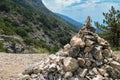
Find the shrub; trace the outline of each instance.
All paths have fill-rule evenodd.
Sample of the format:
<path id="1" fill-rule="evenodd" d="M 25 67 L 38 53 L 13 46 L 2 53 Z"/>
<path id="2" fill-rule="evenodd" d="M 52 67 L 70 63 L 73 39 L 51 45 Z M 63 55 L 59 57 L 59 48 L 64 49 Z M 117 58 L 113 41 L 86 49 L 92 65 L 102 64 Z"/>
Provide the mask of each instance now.
<path id="1" fill-rule="evenodd" d="M 120 51 L 120 47 L 112 47 L 112 50 L 115 51 Z"/>
<path id="2" fill-rule="evenodd" d="M 34 42 L 32 38 L 29 38 L 28 37 L 24 38 L 24 40 L 25 44 L 29 45 L 33 45 Z"/>
<path id="3" fill-rule="evenodd" d="M 27 32 L 33 32 L 33 31 L 32 27 L 26 26 L 25 25 L 24 30 Z"/>
<path id="4" fill-rule="evenodd" d="M 35 39 L 34 42 L 34 44 L 38 47 L 44 48 L 48 48 L 48 46 L 45 41 L 41 40 L 39 40 Z"/>
<path id="5" fill-rule="evenodd" d="M 8 25 L 7 27 L 5 22 L 1 17 L 0 19 L 0 29 L 3 30 L 3 34 L 8 35 L 13 35 L 14 33 L 14 32 Z"/>
<path id="6" fill-rule="evenodd" d="M 22 28 L 16 28 L 16 33 L 22 37 L 28 37 L 28 35 L 26 31 Z"/>
<path id="7" fill-rule="evenodd" d="M 49 51 L 50 51 L 50 54 L 55 54 L 59 49 L 59 48 L 55 46 L 56 47 L 51 47 Z"/>
<path id="8" fill-rule="evenodd" d="M 37 53 L 48 53 L 49 51 L 45 48 L 39 48 L 41 47 L 37 48 Z"/>
<path id="9" fill-rule="evenodd" d="M 0 52 L 5 52 L 5 50 L 3 46 L 4 46 L 2 42 L 0 42 Z"/>
<path id="10" fill-rule="evenodd" d="M 7 4 L 3 4 L 1 5 L 0 6 L 0 11 L 2 11 L 9 12 L 10 10 L 10 8 L 5 5 Z"/>

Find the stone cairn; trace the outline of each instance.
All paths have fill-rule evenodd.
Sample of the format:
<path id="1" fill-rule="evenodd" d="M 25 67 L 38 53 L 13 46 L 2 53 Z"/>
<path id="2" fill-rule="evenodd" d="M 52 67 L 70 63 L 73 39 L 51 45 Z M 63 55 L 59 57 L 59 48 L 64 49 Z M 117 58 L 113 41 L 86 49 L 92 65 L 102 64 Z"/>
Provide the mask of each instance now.
<path id="1" fill-rule="evenodd" d="M 45 61 L 41 61 L 27 68 L 22 74 L 20 78 L 20 80 L 120 80 L 120 64 L 116 59 L 116 58 L 112 56 L 112 51 L 109 46 L 109 44 L 107 41 L 100 37 L 95 33 L 95 29 L 91 26 L 91 20 L 89 16 L 87 17 L 86 23 L 83 27 L 79 32 L 79 33 L 74 36 L 71 40 L 70 43 L 67 44 L 54 55 L 49 55 L 47 59 Z"/>

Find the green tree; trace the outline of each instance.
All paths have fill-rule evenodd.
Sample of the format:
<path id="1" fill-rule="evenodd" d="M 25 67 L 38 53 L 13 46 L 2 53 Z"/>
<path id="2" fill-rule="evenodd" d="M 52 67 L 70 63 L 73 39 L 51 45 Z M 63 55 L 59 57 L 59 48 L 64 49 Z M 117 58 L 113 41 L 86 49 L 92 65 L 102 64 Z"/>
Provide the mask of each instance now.
<path id="1" fill-rule="evenodd" d="M 97 22 L 95 22 L 95 24 L 99 29 L 103 31 L 103 32 L 102 36 L 103 34 L 105 39 L 106 38 L 110 43 L 112 47 L 116 47 L 116 48 L 120 47 L 120 10 L 117 10 L 112 6 L 110 10 L 108 11 L 110 12 L 104 13 L 103 14 L 103 15 L 105 19 L 103 19 L 103 23 L 105 24 L 100 24 Z"/>
<path id="2" fill-rule="evenodd" d="M 16 28 L 16 33 L 22 37 L 28 37 L 28 35 L 26 31 L 25 32 L 24 28 Z"/>

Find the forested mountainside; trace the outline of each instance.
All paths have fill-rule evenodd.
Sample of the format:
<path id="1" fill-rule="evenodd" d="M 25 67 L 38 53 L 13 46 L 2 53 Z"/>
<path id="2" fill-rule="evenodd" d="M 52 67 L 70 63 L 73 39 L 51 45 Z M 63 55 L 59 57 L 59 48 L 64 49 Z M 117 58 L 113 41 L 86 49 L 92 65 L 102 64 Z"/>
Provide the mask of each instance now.
<path id="1" fill-rule="evenodd" d="M 56 51 L 70 40 L 71 36 L 78 30 L 78 28 L 72 25 L 63 19 L 59 17 L 55 14 L 53 13 L 44 6 L 41 0 L 1 0 L 0 3 L 0 51 L 11 52 L 18 53 L 18 52 L 22 53 L 33 52 L 42 52 L 47 51 L 51 52 L 51 53 Z"/>

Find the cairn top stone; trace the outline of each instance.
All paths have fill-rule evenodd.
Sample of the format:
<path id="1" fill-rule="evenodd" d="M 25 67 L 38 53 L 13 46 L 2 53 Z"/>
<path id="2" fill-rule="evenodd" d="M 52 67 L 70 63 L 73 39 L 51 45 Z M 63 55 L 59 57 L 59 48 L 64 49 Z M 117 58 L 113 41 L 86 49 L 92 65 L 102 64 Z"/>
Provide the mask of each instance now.
<path id="1" fill-rule="evenodd" d="M 88 16 L 86 22 L 86 27 L 90 27 L 91 25 L 92 20 L 90 16 Z"/>
<path id="2" fill-rule="evenodd" d="M 92 20 L 90 16 L 88 16 L 86 20 L 86 25 L 85 23 L 82 29 L 83 30 L 90 31 L 95 33 L 96 31 L 97 30 L 93 27 L 92 26 L 91 24 Z"/>

